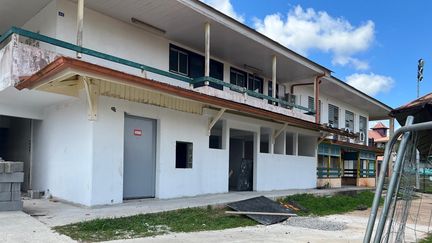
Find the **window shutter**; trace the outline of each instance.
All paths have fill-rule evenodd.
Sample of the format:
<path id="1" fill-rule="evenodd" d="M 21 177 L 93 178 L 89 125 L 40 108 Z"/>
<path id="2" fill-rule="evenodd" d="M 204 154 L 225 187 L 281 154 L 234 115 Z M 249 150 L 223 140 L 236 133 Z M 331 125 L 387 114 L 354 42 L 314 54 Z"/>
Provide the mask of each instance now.
<path id="1" fill-rule="evenodd" d="M 308 108 L 312 110 L 315 110 L 314 104 L 315 106 L 314 101 L 314 97 L 309 96 L 308 99 Z"/>

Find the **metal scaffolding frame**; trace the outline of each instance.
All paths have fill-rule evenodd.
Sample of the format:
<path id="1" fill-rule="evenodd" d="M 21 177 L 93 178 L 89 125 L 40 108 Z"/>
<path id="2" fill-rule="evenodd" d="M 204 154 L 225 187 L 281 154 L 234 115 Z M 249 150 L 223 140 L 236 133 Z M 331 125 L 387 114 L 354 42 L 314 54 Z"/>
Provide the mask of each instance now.
<path id="1" fill-rule="evenodd" d="M 390 218 L 390 224 L 392 224 L 396 202 L 398 191 L 399 193 L 400 182 L 402 173 L 401 172 L 404 165 L 405 158 L 409 153 L 409 149 L 415 148 L 415 140 L 411 138 L 412 134 L 419 131 L 428 130 L 432 129 L 432 121 L 415 124 L 413 124 L 414 120 L 414 116 L 408 116 L 405 125 L 396 131 L 387 144 L 385 149 L 384 158 L 380 169 L 380 173 L 376 189 L 373 203 L 363 242 L 367 243 L 371 242 L 378 210 L 383 192 L 385 176 L 393 149 L 400 136 L 403 136 L 396 154 L 396 159 L 390 179 L 382 211 L 375 232 L 373 242 L 377 243 L 382 242 L 388 242 L 389 237 L 383 237 L 384 229 Z M 404 225 L 398 226 L 404 228 Z"/>

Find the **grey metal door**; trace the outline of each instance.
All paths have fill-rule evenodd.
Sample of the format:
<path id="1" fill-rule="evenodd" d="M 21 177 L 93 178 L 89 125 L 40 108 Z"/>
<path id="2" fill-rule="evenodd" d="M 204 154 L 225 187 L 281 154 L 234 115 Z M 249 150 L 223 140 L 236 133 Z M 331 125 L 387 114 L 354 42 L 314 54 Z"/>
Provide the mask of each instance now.
<path id="1" fill-rule="evenodd" d="M 136 198 L 155 197 L 155 183 L 156 161 L 156 122 L 155 120 L 132 116 L 125 115 L 124 146 L 124 162 L 123 185 L 123 197 L 126 199 Z"/>

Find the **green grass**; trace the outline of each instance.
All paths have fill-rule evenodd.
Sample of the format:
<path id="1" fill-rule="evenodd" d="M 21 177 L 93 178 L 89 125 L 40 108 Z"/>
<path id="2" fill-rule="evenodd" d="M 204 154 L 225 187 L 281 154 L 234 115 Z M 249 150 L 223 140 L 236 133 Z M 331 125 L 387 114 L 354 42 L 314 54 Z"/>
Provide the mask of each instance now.
<path id="1" fill-rule="evenodd" d="M 225 208 L 191 208 L 159 213 L 137 215 L 128 217 L 105 219 L 99 219 L 57 227 L 53 228 L 58 232 L 66 235 L 75 240 L 88 242 L 112 240 L 154 236 L 174 232 L 190 232 L 214 230 L 220 230 L 224 229 L 256 225 L 256 222 L 243 216 L 231 215 L 225 214 Z"/>
<path id="2" fill-rule="evenodd" d="M 427 237 L 419 241 L 419 243 L 432 243 L 432 236 L 430 233 Z"/>
<path id="3" fill-rule="evenodd" d="M 313 215 L 322 216 L 327 215 L 344 213 L 354 211 L 360 207 L 366 206 L 367 207 L 371 207 L 374 197 L 374 193 L 370 191 L 364 191 L 352 196 L 348 195 L 319 196 L 317 196 L 310 194 L 301 194 L 289 196 L 281 200 L 281 202 L 287 202 L 292 201 L 297 203 L 303 207 L 308 210 L 298 212 L 298 214 L 302 216 Z"/>

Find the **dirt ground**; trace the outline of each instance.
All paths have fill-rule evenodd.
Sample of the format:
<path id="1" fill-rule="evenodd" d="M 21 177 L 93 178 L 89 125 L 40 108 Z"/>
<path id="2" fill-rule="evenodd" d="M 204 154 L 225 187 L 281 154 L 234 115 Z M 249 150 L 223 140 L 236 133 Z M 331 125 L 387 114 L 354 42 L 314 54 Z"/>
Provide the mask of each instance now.
<path id="1" fill-rule="evenodd" d="M 334 223 L 345 223 L 347 227 L 343 230 L 337 231 L 326 231 L 286 225 L 287 224 L 279 224 L 268 226 L 258 226 L 232 229 L 220 231 L 212 231 L 192 233 L 179 233 L 146 238 L 118 241 L 116 242 L 311 242 L 362 242 L 370 211 L 369 209 L 364 211 L 357 211 L 340 215 L 334 215 L 318 218 L 321 220 Z M 429 230 L 432 208 L 432 195 L 428 195 L 424 194 L 424 196 L 413 201 L 408 219 L 408 224 L 406 228 L 405 242 L 415 242 L 424 237 Z M 394 215 L 400 215 L 401 211 L 400 206 Z"/>

